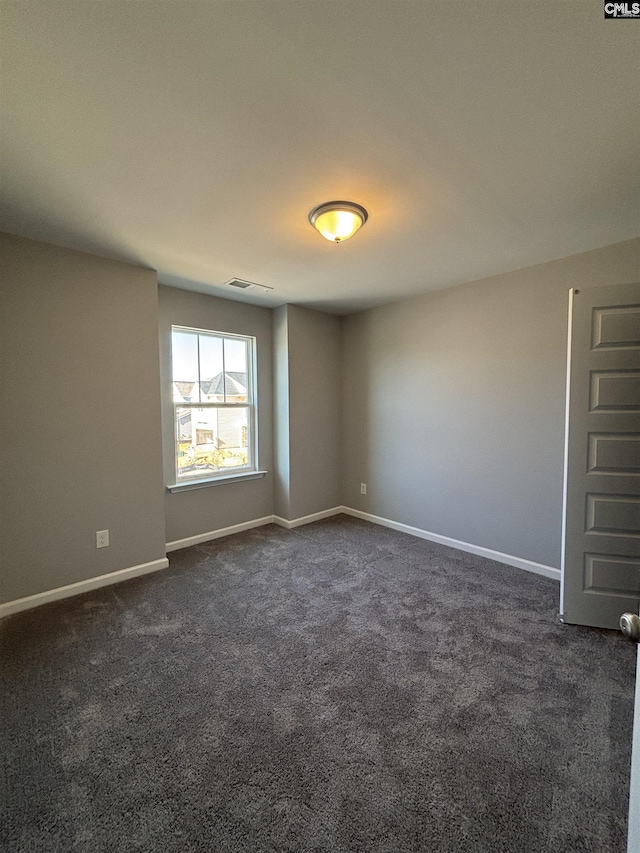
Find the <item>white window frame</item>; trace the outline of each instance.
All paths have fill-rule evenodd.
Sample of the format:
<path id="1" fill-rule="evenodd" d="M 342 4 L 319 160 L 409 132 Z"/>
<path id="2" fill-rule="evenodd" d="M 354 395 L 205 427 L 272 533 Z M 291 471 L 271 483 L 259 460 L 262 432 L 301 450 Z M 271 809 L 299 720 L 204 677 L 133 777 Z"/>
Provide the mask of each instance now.
<path id="1" fill-rule="evenodd" d="M 171 325 L 171 357 L 170 388 L 173 418 L 172 439 L 172 450 L 174 474 L 174 485 L 167 486 L 171 492 L 191 489 L 231 480 L 251 479 L 264 476 L 267 472 L 258 470 L 258 439 L 257 356 L 256 337 L 179 325 Z M 231 340 L 237 340 L 247 343 L 247 401 L 234 403 L 224 402 L 178 402 L 174 400 L 173 375 L 173 332 L 179 332 Z M 193 471 L 192 476 L 178 478 L 177 409 L 202 409 L 204 408 L 221 409 L 248 409 L 247 428 L 247 465 L 240 467 L 217 471 L 205 470 L 199 475 Z M 198 351 L 198 387 L 200 387 L 200 360 Z M 223 375 L 225 370 L 223 354 Z"/>

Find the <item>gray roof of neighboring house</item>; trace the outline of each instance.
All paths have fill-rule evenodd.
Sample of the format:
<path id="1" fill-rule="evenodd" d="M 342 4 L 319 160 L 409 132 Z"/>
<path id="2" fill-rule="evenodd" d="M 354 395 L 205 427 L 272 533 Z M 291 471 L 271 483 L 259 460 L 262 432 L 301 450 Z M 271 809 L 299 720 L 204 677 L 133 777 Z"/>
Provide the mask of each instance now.
<path id="1" fill-rule="evenodd" d="M 216 396 L 223 397 L 224 393 L 225 381 L 227 396 L 245 396 L 247 393 L 247 374 L 243 372 L 228 372 L 224 374 L 223 380 L 223 373 L 219 373 L 213 378 L 201 381 L 200 386 L 203 394 L 209 396 Z M 197 384 L 194 382 L 176 381 L 172 384 L 183 398 L 191 397 Z"/>
<path id="2" fill-rule="evenodd" d="M 226 390 L 227 396 L 244 396 L 247 392 L 247 375 L 243 372 L 226 372 L 223 379 L 223 374 L 220 373 L 211 379 L 207 380 L 201 381 L 201 389 L 204 394 L 211 396 L 223 396 L 224 392 L 224 385 L 226 381 Z"/>

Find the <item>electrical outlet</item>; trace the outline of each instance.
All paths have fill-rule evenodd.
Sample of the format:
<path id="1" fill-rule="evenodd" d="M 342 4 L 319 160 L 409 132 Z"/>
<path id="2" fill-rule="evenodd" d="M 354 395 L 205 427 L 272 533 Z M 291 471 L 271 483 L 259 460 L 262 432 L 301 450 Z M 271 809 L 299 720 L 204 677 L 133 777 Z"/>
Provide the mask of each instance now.
<path id="1" fill-rule="evenodd" d="M 96 531 L 96 549 L 104 548 L 109 546 L 109 530 L 102 530 L 100 531 Z"/>
<path id="2" fill-rule="evenodd" d="M 361 495 L 366 495 L 367 493 L 367 484 L 365 483 L 361 483 L 360 486 L 360 491 Z"/>

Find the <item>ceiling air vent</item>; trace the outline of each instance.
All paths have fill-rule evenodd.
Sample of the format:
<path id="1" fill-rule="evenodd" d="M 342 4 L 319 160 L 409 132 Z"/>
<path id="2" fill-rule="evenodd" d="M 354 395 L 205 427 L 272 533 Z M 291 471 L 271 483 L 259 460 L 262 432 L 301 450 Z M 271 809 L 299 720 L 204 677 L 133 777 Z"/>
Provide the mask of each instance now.
<path id="1" fill-rule="evenodd" d="M 273 290 L 273 288 L 257 283 L 244 280 L 237 278 L 233 278 L 223 283 L 227 286 L 243 290 L 256 289 L 266 292 Z"/>

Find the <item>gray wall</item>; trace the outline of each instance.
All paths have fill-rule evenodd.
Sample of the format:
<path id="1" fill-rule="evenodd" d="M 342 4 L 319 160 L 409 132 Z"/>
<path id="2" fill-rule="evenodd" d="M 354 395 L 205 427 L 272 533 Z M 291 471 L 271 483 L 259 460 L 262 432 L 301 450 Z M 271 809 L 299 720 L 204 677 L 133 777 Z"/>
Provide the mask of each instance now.
<path id="1" fill-rule="evenodd" d="M 166 541 L 171 542 L 273 514 L 273 481 L 272 342 L 272 312 L 268 309 L 170 287 L 159 286 L 159 331 L 162 395 L 162 425 L 164 440 L 164 472 L 167 485 L 175 480 L 173 456 L 173 409 L 170 391 L 170 336 L 172 324 L 256 337 L 258 385 L 258 465 L 269 472 L 265 478 L 240 482 L 222 482 L 208 487 L 165 495 Z"/>
<path id="2" fill-rule="evenodd" d="M 294 519 L 330 508 L 341 504 L 341 478 L 340 474 L 341 452 L 341 347 L 340 318 L 299 306 L 289 305 L 288 311 L 290 472 L 290 518 Z"/>
<path id="3" fill-rule="evenodd" d="M 555 567 L 560 566 L 567 314 L 568 288 L 640 281 L 640 239 L 420 297 L 347 317 L 343 329 L 343 504 L 448 537 Z M 359 495 L 360 482 L 368 483 L 368 496 Z"/>
<path id="4" fill-rule="evenodd" d="M 276 457 L 275 514 L 291 521 L 341 504 L 341 335 L 340 318 L 300 306 L 286 305 L 274 310 L 274 338 Z"/>
<path id="5" fill-rule="evenodd" d="M 290 459 L 289 450 L 290 442 L 289 419 L 289 350 L 288 327 L 288 306 L 284 305 L 273 311 L 273 353 L 274 377 L 274 512 L 277 516 L 287 519 L 291 519 L 290 510 Z"/>
<path id="6" fill-rule="evenodd" d="M 157 288 L 155 272 L 8 235 L 0 235 L 3 260 L 0 324 L 3 369 L 0 378 L 0 411 L 2 483 L 0 502 L 0 601 L 11 600 L 164 557 L 165 543 L 277 513 L 290 520 L 343 504 L 447 536 L 553 566 L 559 566 L 561 513 L 567 289 L 636 281 L 640 278 L 640 239 L 340 319 L 296 305 L 271 310 L 167 287 Z M 259 464 L 270 472 L 267 478 L 164 495 L 160 421 L 168 438 L 173 433 L 170 388 L 170 326 L 174 324 L 256 336 L 258 344 Z M 172 445 L 165 441 L 164 482 L 173 480 Z M 109 528 L 111 547 L 95 550 L 95 530 Z M 360 482 L 368 483 L 368 496 L 359 495 Z M 161 412 L 159 387 L 166 391 Z"/>
<path id="7" fill-rule="evenodd" d="M 0 507 L 0 601 L 8 601 L 165 557 L 157 326 L 156 272 L 21 238 L 1 234 L 2 280 L 0 291 L 0 339 L 2 366 L 0 381 L 1 486 Z M 110 547 L 96 550 L 95 531 L 110 529 Z"/>

